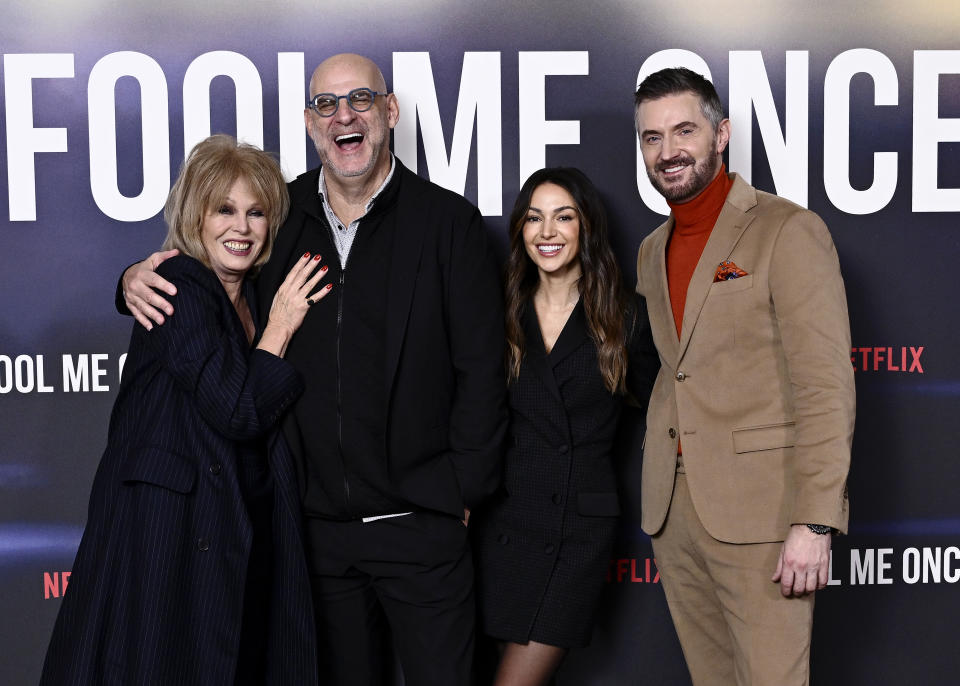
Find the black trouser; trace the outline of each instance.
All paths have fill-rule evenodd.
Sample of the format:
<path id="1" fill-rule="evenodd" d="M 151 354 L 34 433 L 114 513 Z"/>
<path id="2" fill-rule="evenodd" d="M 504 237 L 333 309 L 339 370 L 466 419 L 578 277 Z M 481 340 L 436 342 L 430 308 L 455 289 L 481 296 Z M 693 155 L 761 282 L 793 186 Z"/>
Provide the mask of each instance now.
<path id="1" fill-rule="evenodd" d="M 475 606 L 473 592 L 473 569 L 466 527 L 454 516 L 421 510 L 413 514 L 366 523 L 308 519 L 306 523 L 308 553 L 317 626 L 320 683 L 329 686 L 381 686 L 391 684 L 393 668 L 391 638 L 400 660 L 406 686 L 465 686 L 469 685 L 474 646 Z"/>

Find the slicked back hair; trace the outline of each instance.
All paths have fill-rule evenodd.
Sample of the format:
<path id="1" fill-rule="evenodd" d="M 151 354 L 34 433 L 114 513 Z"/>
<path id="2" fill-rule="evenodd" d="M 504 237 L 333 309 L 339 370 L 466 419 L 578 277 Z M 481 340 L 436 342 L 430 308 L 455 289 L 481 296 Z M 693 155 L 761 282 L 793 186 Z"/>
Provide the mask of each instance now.
<path id="1" fill-rule="evenodd" d="M 674 67 L 660 70 L 649 75 L 642 81 L 635 94 L 635 106 L 636 110 L 644 102 L 658 99 L 671 95 L 692 93 L 698 97 L 702 113 L 715 130 L 725 117 L 719 96 L 713 84 L 701 75 L 685 67 Z"/>

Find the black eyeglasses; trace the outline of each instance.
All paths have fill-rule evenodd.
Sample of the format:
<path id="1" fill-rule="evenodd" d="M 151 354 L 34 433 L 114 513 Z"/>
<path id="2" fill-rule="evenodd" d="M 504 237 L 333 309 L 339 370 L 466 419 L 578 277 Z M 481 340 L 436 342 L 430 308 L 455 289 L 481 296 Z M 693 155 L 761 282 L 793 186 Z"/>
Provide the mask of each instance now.
<path id="1" fill-rule="evenodd" d="M 337 112 L 340 100 L 345 98 L 351 109 L 357 112 L 366 112 L 373 106 L 376 96 L 386 96 L 387 92 L 377 92 L 364 87 L 354 89 L 345 95 L 338 95 L 331 93 L 320 93 L 316 95 L 307 103 L 307 107 L 314 110 L 321 117 L 331 117 Z"/>

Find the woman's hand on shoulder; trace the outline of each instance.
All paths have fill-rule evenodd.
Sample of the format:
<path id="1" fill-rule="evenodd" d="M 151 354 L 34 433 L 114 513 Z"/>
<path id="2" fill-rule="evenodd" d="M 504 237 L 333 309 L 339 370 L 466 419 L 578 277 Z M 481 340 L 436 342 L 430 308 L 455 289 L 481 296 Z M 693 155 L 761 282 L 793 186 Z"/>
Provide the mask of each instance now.
<path id="1" fill-rule="evenodd" d="M 257 347 L 283 358 L 290 339 L 302 324 L 308 310 L 332 291 L 333 284 L 328 284 L 315 292 L 316 287 L 329 271 L 326 265 L 321 265 L 321 255 L 312 256 L 306 252 L 291 269 L 275 294 L 271 307 L 267 325 Z"/>

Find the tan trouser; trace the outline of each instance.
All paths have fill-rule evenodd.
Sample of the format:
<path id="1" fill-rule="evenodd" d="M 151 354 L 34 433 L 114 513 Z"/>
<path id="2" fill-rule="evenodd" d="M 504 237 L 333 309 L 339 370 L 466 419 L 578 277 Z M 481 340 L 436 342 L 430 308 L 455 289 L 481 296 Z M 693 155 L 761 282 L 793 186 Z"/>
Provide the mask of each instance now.
<path id="1" fill-rule="evenodd" d="M 809 657 L 814 601 L 813 594 L 800 598 L 783 598 L 779 585 L 770 581 L 777 564 L 781 543 L 731 544 L 718 541 L 707 533 L 693 508 L 684 473 L 678 473 L 673 497 L 667 519 L 661 531 L 653 537 L 653 549 L 674 624 L 695 686 L 781 686 L 809 684 Z"/>

